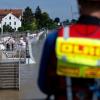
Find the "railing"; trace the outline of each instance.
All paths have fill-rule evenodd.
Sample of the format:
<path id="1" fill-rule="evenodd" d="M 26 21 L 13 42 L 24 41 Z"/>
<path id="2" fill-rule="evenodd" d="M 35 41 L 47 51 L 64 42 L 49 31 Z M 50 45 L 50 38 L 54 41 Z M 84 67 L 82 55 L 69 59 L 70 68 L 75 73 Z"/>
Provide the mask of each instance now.
<path id="1" fill-rule="evenodd" d="M 34 45 L 34 43 L 29 40 L 30 41 L 26 41 L 26 48 L 24 50 L 19 47 L 18 49 L 13 49 L 13 50 L 11 49 L 10 51 L 5 49 L 6 50 L 0 50 L 0 51 L 2 54 L 2 56 L 0 62 L 0 78 L 1 76 L 0 81 L 0 88 L 21 88 L 19 87 L 20 85 L 20 81 L 19 83 L 20 79 L 19 81 L 20 71 L 19 73 L 21 64 L 26 64 L 27 61 L 28 59 L 28 63 L 27 64 L 31 64 L 30 63 L 30 58 L 33 62 L 34 64 L 35 62 L 34 58 L 33 60 L 34 56 L 34 52 L 31 51 L 33 51 L 32 49 L 32 45 Z M 44 33 L 42 34 L 42 33 L 37 35 L 40 37 L 38 37 L 38 41 L 37 42 L 43 37 Z M 5 45 L 5 43 L 2 44 Z M 17 43 L 19 43 L 18 41 Z"/>

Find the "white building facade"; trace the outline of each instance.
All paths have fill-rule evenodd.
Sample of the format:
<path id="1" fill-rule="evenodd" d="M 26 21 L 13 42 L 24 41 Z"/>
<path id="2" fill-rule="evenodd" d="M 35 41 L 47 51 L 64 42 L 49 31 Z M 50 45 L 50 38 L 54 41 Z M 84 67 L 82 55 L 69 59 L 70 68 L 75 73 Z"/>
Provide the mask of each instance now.
<path id="1" fill-rule="evenodd" d="M 8 25 L 12 27 L 16 32 L 20 26 L 21 28 L 22 23 L 20 18 L 18 18 L 11 13 L 10 13 L 8 14 L 3 18 L 2 18 L 0 26 L 2 28 L 3 25 Z"/>

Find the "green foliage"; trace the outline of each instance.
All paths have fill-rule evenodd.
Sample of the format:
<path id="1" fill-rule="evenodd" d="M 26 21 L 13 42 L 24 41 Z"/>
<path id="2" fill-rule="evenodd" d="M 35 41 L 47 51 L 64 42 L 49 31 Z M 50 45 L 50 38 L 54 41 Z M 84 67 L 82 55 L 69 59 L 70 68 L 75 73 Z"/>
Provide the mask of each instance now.
<path id="1" fill-rule="evenodd" d="M 36 19 L 34 19 L 31 25 L 32 30 L 30 31 L 34 31 L 38 29 L 37 28 Z"/>
<path id="2" fill-rule="evenodd" d="M 23 17 L 22 22 L 23 25 L 30 24 L 32 23 L 34 16 L 33 18 L 33 13 L 31 9 L 32 8 L 27 7 L 23 13 Z"/>
<path id="3" fill-rule="evenodd" d="M 56 27 L 57 25 L 49 16 L 47 12 L 42 12 L 39 6 L 36 8 L 35 15 L 37 27 L 38 29 L 45 28 L 52 29 Z"/>
<path id="4" fill-rule="evenodd" d="M 37 29 L 37 27 L 36 20 L 32 11 L 31 8 L 27 7 L 23 13 L 22 26 L 21 30 L 20 28 L 19 31 L 24 29 L 24 31 L 31 30 L 29 31 L 33 31 Z"/>
<path id="5" fill-rule="evenodd" d="M 36 21 L 38 21 L 38 28 L 48 27 L 49 20 L 50 20 L 49 16 L 45 11 L 43 14 L 42 12 L 40 19 Z"/>
<path id="6" fill-rule="evenodd" d="M 7 25 L 3 25 L 3 32 L 14 32 L 15 31 L 11 26 Z"/>
<path id="7" fill-rule="evenodd" d="M 52 19 L 49 19 L 47 24 L 46 25 L 48 29 L 53 29 L 57 28 L 58 24 L 57 26 L 57 22 L 56 24 Z"/>
<path id="8" fill-rule="evenodd" d="M 38 19 L 38 22 L 41 18 L 42 13 L 40 7 L 38 6 L 35 11 L 35 17 L 37 21 Z"/>
<path id="9" fill-rule="evenodd" d="M 23 27 L 19 27 L 18 30 L 19 32 L 23 32 L 24 31 L 24 27 L 22 26 Z"/>
<path id="10" fill-rule="evenodd" d="M 39 30 L 45 28 L 49 29 L 53 29 L 57 27 L 58 22 L 60 22 L 60 19 L 58 17 L 54 20 L 50 18 L 48 13 L 46 12 L 42 12 L 42 11 L 38 5 L 34 13 L 33 12 L 31 8 L 30 7 L 26 7 L 23 13 L 22 20 L 22 26 L 18 28 L 19 33 L 20 32 L 29 30 L 30 31 L 34 31 Z M 4 25 L 3 28 L 3 32 L 14 32 L 15 30 L 16 29 L 12 29 L 12 27 L 8 25 Z M 1 33 L 1 29 L 0 27 L 0 31 Z"/>
<path id="11" fill-rule="evenodd" d="M 27 31 L 28 30 L 33 31 L 44 28 L 53 29 L 57 27 L 57 23 L 50 18 L 47 12 L 42 12 L 42 11 L 38 5 L 37 7 L 34 14 L 33 13 L 31 9 L 32 8 L 27 7 L 23 13 L 22 26 L 22 27 L 17 30 L 22 31 L 24 31 L 22 30 Z M 59 20 L 60 22 L 60 19 Z"/>

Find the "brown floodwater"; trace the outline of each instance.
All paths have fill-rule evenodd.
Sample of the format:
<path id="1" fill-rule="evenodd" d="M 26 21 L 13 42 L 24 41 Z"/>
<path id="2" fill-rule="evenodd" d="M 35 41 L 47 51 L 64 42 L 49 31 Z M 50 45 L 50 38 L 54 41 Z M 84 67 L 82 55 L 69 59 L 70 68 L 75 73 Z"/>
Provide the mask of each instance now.
<path id="1" fill-rule="evenodd" d="M 19 100 L 19 90 L 0 90 L 0 100 Z"/>

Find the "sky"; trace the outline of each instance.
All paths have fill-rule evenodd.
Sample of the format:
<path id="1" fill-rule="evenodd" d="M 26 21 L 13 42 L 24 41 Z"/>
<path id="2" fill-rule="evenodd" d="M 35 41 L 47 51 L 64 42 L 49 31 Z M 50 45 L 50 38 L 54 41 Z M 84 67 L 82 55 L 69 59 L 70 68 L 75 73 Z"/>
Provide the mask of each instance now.
<path id="1" fill-rule="evenodd" d="M 74 18 L 78 19 L 77 18 L 78 16 L 78 11 L 77 7 L 78 9 L 77 5 L 76 0 L 0 0 L 0 8 L 3 9 L 1 8 L 7 9 L 7 8 L 11 9 L 16 8 L 20 8 L 24 9 L 28 6 L 31 7 L 31 8 L 34 12 L 37 6 L 39 6 L 42 10 L 43 11 L 47 12 L 50 16 L 50 17 L 54 19 L 54 18 L 59 17 L 62 21 L 67 19 L 71 19 L 70 20 Z"/>

